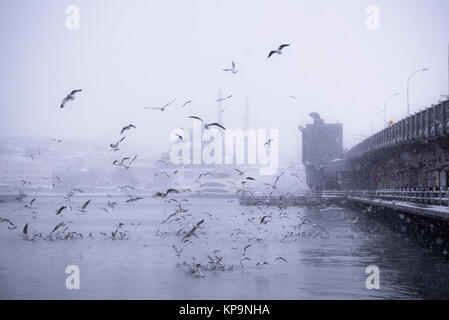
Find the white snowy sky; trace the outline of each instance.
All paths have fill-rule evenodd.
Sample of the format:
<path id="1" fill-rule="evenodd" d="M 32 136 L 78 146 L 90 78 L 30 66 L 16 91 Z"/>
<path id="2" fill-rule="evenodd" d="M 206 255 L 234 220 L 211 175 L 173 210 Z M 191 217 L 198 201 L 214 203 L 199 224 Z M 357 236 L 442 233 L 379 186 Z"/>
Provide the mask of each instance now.
<path id="1" fill-rule="evenodd" d="M 404 116 L 406 109 L 406 83 L 409 73 L 427 66 L 429 71 L 416 75 L 411 82 L 412 111 L 438 101 L 448 90 L 449 0 L 398 0 L 394 1 L 326 0 L 295 1 L 173 0 L 149 1 L 74 0 L 70 1 L 42 0 L 0 1 L 0 68 L 1 72 L 0 117 L 0 136 L 5 137 L 25 136 L 104 141 L 108 143 L 117 141 L 122 126 L 133 122 L 139 129 L 129 133 L 128 142 L 148 151 L 163 152 L 170 146 L 169 134 L 175 127 L 191 127 L 190 115 L 197 115 L 207 120 L 216 121 L 217 97 L 220 88 L 223 95 L 233 94 L 233 98 L 227 102 L 223 118 L 225 126 L 232 128 L 242 127 L 246 95 L 250 106 L 250 126 L 256 128 L 280 128 L 280 156 L 284 160 L 298 160 L 300 136 L 296 125 L 312 121 L 307 115 L 315 110 L 328 122 L 341 121 L 344 125 L 345 147 L 350 147 L 362 139 L 356 135 L 372 133 L 370 126 L 375 118 L 375 129 L 381 129 L 383 103 L 386 97 L 397 91 L 402 93 L 389 101 L 388 118 L 397 120 Z M 67 30 L 65 8 L 72 3 L 80 8 L 81 30 Z M 377 5 L 380 9 L 380 30 L 368 30 L 365 26 L 367 5 Z M 70 90 L 82 88 L 83 92 L 63 110 L 58 109 L 61 100 Z M 267 59 L 267 53 L 282 43 L 290 43 L 284 54 Z M 142 108 L 164 104 L 176 97 L 176 103 L 164 112 Z M 222 71 L 234 58 L 239 74 L 231 75 Z M 179 106 L 186 100 L 194 101 L 184 109 Z"/>

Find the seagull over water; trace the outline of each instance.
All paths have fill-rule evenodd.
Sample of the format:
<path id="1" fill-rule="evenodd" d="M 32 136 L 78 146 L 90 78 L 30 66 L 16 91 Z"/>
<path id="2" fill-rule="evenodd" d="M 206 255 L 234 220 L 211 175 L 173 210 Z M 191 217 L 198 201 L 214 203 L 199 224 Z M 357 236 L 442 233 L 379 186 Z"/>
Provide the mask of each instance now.
<path id="1" fill-rule="evenodd" d="M 235 172 L 236 170 L 240 176 L 245 174 L 245 171 L 244 171 L 237 169 L 234 168 Z"/>
<path id="2" fill-rule="evenodd" d="M 174 193 L 179 193 L 179 190 L 171 188 L 169 189 L 164 193 L 165 192 L 156 192 L 153 196 L 154 198 L 158 197 L 163 198 L 165 198 L 169 195 L 167 194 Z"/>
<path id="3" fill-rule="evenodd" d="M 87 207 L 91 201 L 91 199 L 90 199 L 86 201 L 81 208 L 78 209 L 78 211 L 83 213 L 87 213 Z"/>
<path id="4" fill-rule="evenodd" d="M 281 44 L 278 48 L 277 50 L 273 50 L 269 52 L 268 58 L 270 58 L 273 54 L 277 53 L 276 54 L 282 55 L 282 50 L 286 47 L 290 46 L 290 44 Z"/>
<path id="5" fill-rule="evenodd" d="M 82 89 L 75 89 L 77 90 L 72 90 L 70 94 L 69 94 L 63 99 L 61 104 L 60 107 L 61 109 L 64 108 L 65 104 L 69 101 L 71 101 L 75 99 L 75 96 L 77 93 L 82 91 Z"/>

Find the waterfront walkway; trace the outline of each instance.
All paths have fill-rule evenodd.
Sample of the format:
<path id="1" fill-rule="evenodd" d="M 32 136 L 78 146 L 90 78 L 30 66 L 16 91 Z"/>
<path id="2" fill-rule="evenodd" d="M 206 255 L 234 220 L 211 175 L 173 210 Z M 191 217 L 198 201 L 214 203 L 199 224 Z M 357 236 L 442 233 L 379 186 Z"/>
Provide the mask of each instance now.
<path id="1" fill-rule="evenodd" d="M 368 206 L 375 206 L 420 216 L 424 216 L 442 220 L 449 220 L 449 207 L 448 190 L 387 190 L 369 191 L 361 190 L 359 191 L 333 191 L 313 192 L 299 195 L 279 196 L 257 195 L 246 195 L 240 197 L 240 205 L 247 205 L 290 206 L 311 206 L 326 203 L 338 202 L 342 204 L 349 202 L 364 204 Z"/>

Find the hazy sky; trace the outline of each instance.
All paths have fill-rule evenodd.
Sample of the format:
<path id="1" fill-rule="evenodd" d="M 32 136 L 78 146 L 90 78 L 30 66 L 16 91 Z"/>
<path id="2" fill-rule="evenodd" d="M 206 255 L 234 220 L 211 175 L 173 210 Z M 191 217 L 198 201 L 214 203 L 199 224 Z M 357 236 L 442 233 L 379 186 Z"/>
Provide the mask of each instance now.
<path id="1" fill-rule="evenodd" d="M 0 2 L 1 69 L 0 120 L 1 137 L 27 136 L 69 139 L 96 139 L 110 143 L 117 140 L 122 126 L 133 122 L 139 129 L 129 134 L 128 141 L 140 148 L 158 153 L 169 149 L 169 132 L 178 127 L 190 128 L 191 121 L 187 116 L 196 115 L 211 121 L 216 119 L 218 91 L 224 95 L 233 94 L 233 98 L 222 106 L 227 108 L 223 116 L 225 127 L 242 128 L 245 100 L 248 96 L 251 128 L 280 128 L 280 147 L 282 161 L 298 159 L 300 136 L 296 126 L 310 122 L 309 112 L 316 111 L 328 122 L 341 121 L 344 125 L 344 147 L 350 147 L 360 140 L 359 134 L 370 134 L 373 118 L 377 129 L 381 128 L 383 103 L 386 97 L 397 91 L 402 95 L 389 100 L 388 119 L 399 120 L 406 112 L 406 84 L 408 75 L 419 68 L 428 67 L 429 71 L 416 75 L 411 82 L 412 111 L 436 102 L 448 91 L 449 0 L 341 1 L 268 1 L 196 0 L 158 1 L 154 0 L 20 1 L 6 0 Z M 68 30 L 65 25 L 67 5 L 76 4 L 80 10 L 80 30 Z M 380 7 L 380 30 L 368 30 L 365 25 L 367 4 Z M 70 91 L 81 87 L 84 91 L 63 110 L 59 109 L 61 99 Z M 282 43 L 290 43 L 284 54 L 267 59 L 268 52 Z M 176 97 L 176 103 L 164 112 L 143 109 L 164 104 Z M 239 73 L 232 75 L 221 71 L 235 59 Z M 194 101 L 183 109 L 179 106 L 186 100 Z"/>

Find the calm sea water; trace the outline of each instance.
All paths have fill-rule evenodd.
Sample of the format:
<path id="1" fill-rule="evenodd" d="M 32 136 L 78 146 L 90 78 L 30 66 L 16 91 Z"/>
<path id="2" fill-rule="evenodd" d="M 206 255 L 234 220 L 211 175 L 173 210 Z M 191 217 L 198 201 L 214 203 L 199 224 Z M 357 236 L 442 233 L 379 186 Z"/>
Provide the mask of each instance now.
<path id="1" fill-rule="evenodd" d="M 9 219 L 19 227 L 9 231 L 7 222 L 0 223 L 0 298 L 6 299 L 272 299 L 408 299 L 449 298 L 449 262 L 443 255 L 420 244 L 416 238 L 403 235 L 383 223 L 354 210 L 326 210 L 291 207 L 281 212 L 277 207 L 240 207 L 237 200 L 231 202 L 225 199 L 191 199 L 182 206 L 190 211 L 176 215 L 186 217 L 178 221 L 170 220 L 161 224 L 177 207 L 174 203 L 169 204 L 160 199 L 148 198 L 127 204 L 124 198 L 116 198 L 117 206 L 111 213 L 104 212 L 108 198 L 94 197 L 85 214 L 77 214 L 76 209 L 89 198 L 73 198 L 73 211 L 65 212 L 62 217 L 56 216 L 55 211 L 64 202 L 61 198 L 41 197 L 35 201 L 36 217 L 20 204 L 0 203 L 0 217 Z M 29 224 L 28 234 L 41 233 L 45 238 L 59 222 L 65 222 L 70 231 L 82 232 L 83 239 L 50 241 L 39 238 L 28 242 L 20 236 L 25 223 Z M 202 270 L 203 277 L 194 276 L 186 265 L 193 261 L 205 265 L 210 261 L 207 255 L 220 257 L 229 270 Z M 369 265 L 377 265 L 380 269 L 380 290 L 368 290 L 365 285 L 366 276 L 365 268 Z M 68 265 L 77 265 L 80 269 L 80 290 L 68 290 L 65 285 L 67 275 L 65 271 Z M 182 236 L 204 218 L 203 225 L 189 243 L 182 243 Z M 113 241 L 110 236 L 120 222 L 125 224 L 118 230 L 127 234 L 127 238 Z M 245 254 L 249 259 L 240 264 L 243 248 L 250 244 Z M 184 249 L 178 257 L 172 245 Z"/>

